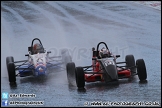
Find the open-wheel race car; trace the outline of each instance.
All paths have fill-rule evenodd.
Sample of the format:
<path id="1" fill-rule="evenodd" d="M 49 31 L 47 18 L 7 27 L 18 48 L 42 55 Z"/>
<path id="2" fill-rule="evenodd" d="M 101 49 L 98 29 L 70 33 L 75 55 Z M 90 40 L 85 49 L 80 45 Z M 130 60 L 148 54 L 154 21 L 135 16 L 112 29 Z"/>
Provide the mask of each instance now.
<path id="1" fill-rule="evenodd" d="M 67 73 L 68 80 L 71 80 L 71 78 L 75 78 L 76 80 L 76 84 L 79 90 L 80 89 L 84 89 L 85 83 L 86 82 L 96 82 L 94 81 L 108 82 L 119 81 L 119 79 L 127 78 L 131 78 L 133 76 L 138 75 L 140 81 L 146 81 L 147 77 L 147 75 L 145 63 L 143 59 L 138 59 L 137 58 L 136 63 L 133 55 L 126 55 L 125 57 L 125 61 L 123 62 L 116 62 L 116 59 L 121 56 L 119 55 L 114 55 L 110 52 L 106 43 L 104 42 L 102 42 L 98 43 L 96 51 L 94 47 L 92 49 L 93 56 L 92 59 L 92 65 L 88 66 L 81 67 L 81 66 L 76 67 L 74 62 L 71 62 L 66 65 Z M 104 44 L 106 46 L 99 50 L 99 48 L 100 44 Z M 119 66 L 119 64 L 126 64 L 123 66 Z"/>
<path id="2" fill-rule="evenodd" d="M 64 57 L 60 56 L 49 56 L 49 53 L 51 53 L 51 51 L 46 51 L 43 46 L 41 40 L 37 38 L 34 38 L 32 41 L 31 46 L 28 47 L 28 54 L 24 55 L 28 57 L 28 59 L 27 60 L 15 61 L 14 60 L 13 56 L 10 56 L 6 57 L 6 65 L 7 67 L 9 80 L 10 84 L 16 84 L 16 76 L 24 77 L 29 76 L 39 76 L 46 75 L 47 73 L 47 68 L 55 67 L 60 65 L 63 64 L 64 60 L 62 58 L 70 60 L 67 62 L 73 62 L 70 59 L 70 55 L 64 54 L 63 53 Z M 34 42 L 37 41 L 39 42 Z"/>

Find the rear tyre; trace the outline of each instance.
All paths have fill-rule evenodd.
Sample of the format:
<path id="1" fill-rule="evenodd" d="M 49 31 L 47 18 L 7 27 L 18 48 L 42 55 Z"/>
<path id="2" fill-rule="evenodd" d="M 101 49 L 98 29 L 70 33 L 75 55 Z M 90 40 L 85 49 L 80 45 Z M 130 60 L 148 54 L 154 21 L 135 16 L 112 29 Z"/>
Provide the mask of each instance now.
<path id="1" fill-rule="evenodd" d="M 71 63 L 67 63 L 66 67 L 67 73 L 67 78 L 69 82 L 69 83 L 73 83 L 72 82 L 75 78 L 75 63 L 73 62 L 69 62 Z"/>
<path id="2" fill-rule="evenodd" d="M 75 70 L 76 76 L 76 82 L 78 89 L 84 89 L 85 84 L 84 71 L 82 67 L 76 67 L 76 72 Z"/>
<path id="3" fill-rule="evenodd" d="M 147 75 L 145 63 L 143 59 L 138 59 L 136 62 L 137 70 L 137 74 L 141 82 L 142 81 L 143 81 L 147 79 Z"/>
<path id="4" fill-rule="evenodd" d="M 16 81 L 16 75 L 15 70 L 15 66 L 13 62 L 9 62 L 11 63 L 8 63 L 8 72 L 9 82 L 11 83 L 15 83 Z"/>
<path id="5" fill-rule="evenodd" d="M 133 68 L 130 68 L 131 71 L 131 74 L 136 73 L 135 60 L 133 55 L 126 55 L 125 60 L 126 61 L 126 66 L 127 66 L 127 68 L 129 69 L 129 67 L 133 67 Z M 133 66 L 134 66 L 134 67 Z"/>

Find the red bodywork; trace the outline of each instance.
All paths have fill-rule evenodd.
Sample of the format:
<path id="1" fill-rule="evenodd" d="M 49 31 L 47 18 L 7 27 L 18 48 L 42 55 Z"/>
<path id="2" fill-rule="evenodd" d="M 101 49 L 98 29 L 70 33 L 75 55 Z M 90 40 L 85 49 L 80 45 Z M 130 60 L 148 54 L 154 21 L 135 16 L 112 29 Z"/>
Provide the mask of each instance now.
<path id="1" fill-rule="evenodd" d="M 92 62 L 92 66 L 94 74 L 84 74 L 85 76 L 85 81 L 88 82 L 102 81 L 104 81 L 103 76 L 102 78 L 103 74 L 96 74 L 94 73 L 101 72 L 103 71 L 101 70 L 100 69 L 100 63 L 97 61 L 93 60 Z M 95 62 L 96 62 L 96 63 L 95 64 Z"/>
<path id="2" fill-rule="evenodd" d="M 100 73 L 103 72 L 101 68 L 99 67 L 101 67 L 99 62 L 95 60 L 92 60 L 93 74 L 84 74 L 85 78 L 85 81 L 88 82 L 102 81 L 103 83 L 104 79 L 103 74 L 99 74 L 99 73 L 100 71 Z M 117 68 L 118 72 L 118 77 L 121 78 L 119 77 L 129 78 L 131 75 L 131 71 L 129 69 L 125 70 L 121 70 L 121 68 Z M 97 73 L 98 73 L 98 74 L 94 74 Z"/>

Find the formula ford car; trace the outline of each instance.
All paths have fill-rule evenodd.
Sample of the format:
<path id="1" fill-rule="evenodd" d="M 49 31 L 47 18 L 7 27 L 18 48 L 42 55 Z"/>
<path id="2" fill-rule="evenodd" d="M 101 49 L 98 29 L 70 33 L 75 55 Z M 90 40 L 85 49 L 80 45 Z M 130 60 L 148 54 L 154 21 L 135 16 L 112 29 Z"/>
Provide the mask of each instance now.
<path id="1" fill-rule="evenodd" d="M 15 84 L 16 82 L 16 76 L 24 77 L 33 75 L 34 76 L 39 76 L 46 75 L 47 71 L 47 68 L 54 67 L 55 67 L 59 65 L 64 63 L 65 61 L 65 59 L 70 61 L 66 61 L 67 62 L 72 62 L 71 59 L 70 55 L 67 54 L 69 53 L 61 52 L 62 56 L 57 56 L 49 57 L 49 53 L 51 53 L 51 51 L 46 51 L 43 46 L 41 42 L 38 38 L 37 38 L 33 39 L 30 47 L 28 47 L 28 54 L 24 55 L 28 57 L 28 59 L 27 60 L 15 61 L 14 62 L 14 58 L 11 56 L 10 56 L 6 58 L 6 62 L 8 73 L 9 80 L 10 84 Z M 35 43 L 36 39 L 38 42 L 40 43 Z M 18 65 L 16 64 L 21 63 L 23 64 Z M 16 72 L 18 69 L 18 74 L 16 74 Z M 65 57 L 62 57 L 63 55 Z M 60 58 L 59 60 L 57 59 Z"/>
<path id="2" fill-rule="evenodd" d="M 76 84 L 79 90 L 80 89 L 84 89 L 85 83 L 86 82 L 96 82 L 94 81 L 108 82 L 117 81 L 117 83 L 119 79 L 125 78 L 129 78 L 137 74 L 141 82 L 142 81 L 146 81 L 147 75 L 146 70 L 145 63 L 143 59 L 140 59 L 136 60 L 136 64 L 135 65 L 135 60 L 133 55 L 126 55 L 125 60 L 125 62 L 116 62 L 116 59 L 121 56 L 119 55 L 113 55 L 109 50 L 106 43 L 102 42 L 101 42 L 97 45 L 97 49 L 95 52 L 95 48 L 92 48 L 93 54 L 92 61 L 92 65 L 90 66 L 79 67 L 75 67 L 75 62 L 67 63 L 66 67 L 68 80 L 70 81 L 72 77 L 76 79 Z M 104 44 L 106 48 L 104 48 L 99 51 L 99 46 L 100 44 Z M 119 64 L 123 64 L 123 63 L 127 64 L 123 66 L 118 66 Z"/>

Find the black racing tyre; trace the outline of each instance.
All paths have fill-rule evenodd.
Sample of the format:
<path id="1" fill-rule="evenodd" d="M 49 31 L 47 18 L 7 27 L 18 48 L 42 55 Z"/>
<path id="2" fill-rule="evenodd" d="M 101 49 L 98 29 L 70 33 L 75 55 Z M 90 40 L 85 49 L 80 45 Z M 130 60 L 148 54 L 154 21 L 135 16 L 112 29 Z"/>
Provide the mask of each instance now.
<path id="1" fill-rule="evenodd" d="M 13 62 L 14 62 L 14 58 L 11 56 L 10 56 L 6 58 L 6 63 L 7 69 L 8 71 L 8 63 Z"/>
<path id="2" fill-rule="evenodd" d="M 140 80 L 141 81 L 146 80 L 147 79 L 147 75 L 145 63 L 143 59 L 138 59 L 136 62 L 137 69 L 137 73 Z"/>
<path id="3" fill-rule="evenodd" d="M 80 89 L 84 89 L 85 83 L 84 71 L 82 67 L 76 67 L 76 72 L 75 70 L 76 76 L 76 83 L 78 88 Z"/>
<path id="4" fill-rule="evenodd" d="M 66 67 L 67 73 L 67 77 L 68 81 L 70 81 L 71 82 L 74 78 L 75 80 L 75 63 L 73 62 L 69 62 L 71 63 L 67 63 Z"/>
<path id="5" fill-rule="evenodd" d="M 11 83 L 15 83 L 16 81 L 16 77 L 15 66 L 13 62 L 9 62 L 8 65 L 8 72 L 9 82 Z"/>
<path id="6" fill-rule="evenodd" d="M 125 59 L 126 63 L 126 66 L 129 70 L 129 67 L 132 67 L 134 68 L 130 68 L 131 72 L 132 73 L 136 73 L 136 67 L 134 67 L 132 66 L 135 66 L 135 60 L 133 55 L 126 55 Z"/>

